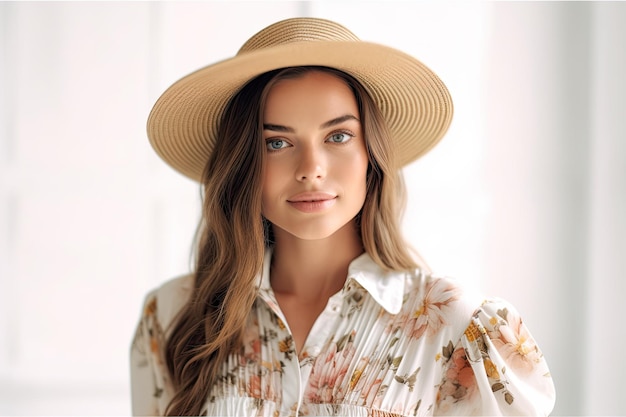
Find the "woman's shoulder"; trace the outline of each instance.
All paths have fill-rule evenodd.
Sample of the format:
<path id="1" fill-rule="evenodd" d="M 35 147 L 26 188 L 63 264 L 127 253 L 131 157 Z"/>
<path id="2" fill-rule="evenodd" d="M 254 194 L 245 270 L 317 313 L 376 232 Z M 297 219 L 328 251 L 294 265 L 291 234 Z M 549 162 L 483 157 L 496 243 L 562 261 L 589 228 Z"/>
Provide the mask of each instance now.
<path id="1" fill-rule="evenodd" d="M 462 304 L 475 309 L 484 301 L 484 297 L 477 287 L 473 286 L 469 283 L 457 278 L 432 272 L 418 268 L 405 274 L 405 286 L 404 290 L 406 298 L 417 298 L 428 304 L 432 303 L 441 304 Z"/>
<path id="2" fill-rule="evenodd" d="M 355 279 L 383 307 L 392 314 L 402 314 L 436 321 L 440 320 L 450 323 L 458 323 L 459 326 L 466 325 L 475 312 L 484 302 L 485 298 L 476 287 L 470 283 L 448 276 L 435 273 L 426 267 L 417 267 L 406 270 L 385 269 L 379 265 L 367 253 L 353 261 L 350 267 L 349 276 Z"/>
<path id="3" fill-rule="evenodd" d="M 165 328 L 169 325 L 190 297 L 194 284 L 194 278 L 193 274 L 187 274 L 169 280 L 154 288 L 146 295 L 144 303 L 144 318 L 150 315 L 152 319 L 156 319 L 161 326 Z"/>
<path id="4" fill-rule="evenodd" d="M 515 312 L 514 307 L 507 301 L 500 298 L 487 296 L 476 286 L 453 277 L 433 273 L 417 269 L 416 271 L 405 274 L 404 300 L 402 309 L 404 313 L 418 314 L 432 325 L 438 323 L 456 332 L 463 331 L 471 321 L 476 319 L 488 321 L 493 316 L 506 311 Z"/>
<path id="5" fill-rule="evenodd" d="M 515 307 L 505 299 L 495 296 L 485 294 L 478 286 L 454 277 L 429 272 L 425 272 L 418 269 L 414 273 L 407 274 L 405 292 L 405 297 L 416 297 L 426 304 L 453 305 L 458 309 L 465 310 L 470 313 L 470 317 L 474 317 L 478 311 L 484 311 L 495 312 L 501 309 L 505 309 L 515 311 Z"/>
<path id="6" fill-rule="evenodd" d="M 432 324 L 437 323 L 450 325 L 450 329 L 466 331 L 477 325 L 484 333 L 484 329 L 491 330 L 499 323 L 504 322 L 519 326 L 522 321 L 520 314 L 514 305 L 504 298 L 485 294 L 477 287 L 452 277 L 419 271 L 406 275 L 403 308 L 404 313 L 417 311 L 421 315 L 428 316 L 424 319 Z"/>

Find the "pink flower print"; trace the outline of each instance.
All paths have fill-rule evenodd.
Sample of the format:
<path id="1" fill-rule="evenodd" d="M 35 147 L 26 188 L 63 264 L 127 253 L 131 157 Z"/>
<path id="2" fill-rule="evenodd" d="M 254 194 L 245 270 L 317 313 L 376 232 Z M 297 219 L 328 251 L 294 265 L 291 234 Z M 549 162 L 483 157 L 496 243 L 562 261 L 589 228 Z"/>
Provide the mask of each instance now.
<path id="1" fill-rule="evenodd" d="M 309 379 L 309 383 L 307 389 L 308 393 L 307 396 L 309 401 L 314 403 L 327 402 L 325 399 L 327 396 L 329 385 L 332 381 L 330 379 L 330 375 L 333 370 L 334 360 L 336 353 L 337 345 L 333 342 L 327 349 L 318 355 L 313 365 Z"/>
<path id="2" fill-rule="evenodd" d="M 451 396 L 455 400 L 459 400 L 467 396 L 471 396 L 475 392 L 476 386 L 476 381 L 474 373 L 468 360 L 467 359 L 465 350 L 462 347 L 454 351 L 450 359 L 449 366 L 444 376 L 444 381 L 439 389 L 438 397 L 441 401 Z"/>
<path id="3" fill-rule="evenodd" d="M 401 332 L 406 329 L 409 322 L 410 314 L 406 313 L 407 312 L 403 312 L 397 315 L 394 320 L 389 320 L 384 329 L 385 334 L 391 334 L 399 331 Z M 384 314 L 389 314 L 383 309 L 381 309 Z"/>
<path id="4" fill-rule="evenodd" d="M 457 348 L 453 353 L 450 359 L 452 362 L 447 374 L 447 378 L 456 382 L 460 385 L 467 388 L 476 384 L 473 370 L 469 362 L 464 348 Z"/>
<path id="5" fill-rule="evenodd" d="M 450 304 L 458 299 L 458 292 L 457 288 L 444 280 L 440 279 L 436 279 L 429 282 L 426 287 L 426 293 L 420 307 L 414 311 L 408 322 L 408 327 L 412 338 L 419 338 L 426 333 L 429 337 L 435 335 L 446 322 L 447 309 Z"/>
<path id="6" fill-rule="evenodd" d="M 360 396 L 364 401 L 364 405 L 367 407 L 379 408 L 382 404 L 382 400 L 383 396 L 378 394 L 381 387 L 383 379 L 378 378 L 369 385 L 365 385 L 362 390 Z"/>
<path id="7" fill-rule="evenodd" d="M 258 337 L 250 341 L 249 341 L 245 347 L 244 354 L 239 357 L 240 366 L 245 366 L 251 363 L 257 363 L 261 361 L 261 341 Z"/>
<path id="8" fill-rule="evenodd" d="M 476 383 L 475 375 L 473 370 L 467 361 L 465 361 L 464 366 L 458 371 L 457 376 L 457 380 L 460 386 L 467 389 L 474 386 Z"/>
<path id="9" fill-rule="evenodd" d="M 305 397 L 312 403 L 329 403 L 340 399 L 335 397 L 344 395 L 336 390 L 344 379 L 356 350 L 352 342 L 348 342 L 341 351 L 337 352 L 337 343 L 331 343 L 326 350 L 320 353 L 313 364 Z"/>
<path id="10" fill-rule="evenodd" d="M 453 382 L 455 380 L 449 378 L 451 375 L 447 372 L 445 382 L 440 386 L 439 393 L 442 398 L 445 398 L 449 396 L 454 396 L 457 390 L 458 386 Z M 454 377 L 454 375 L 451 376 Z"/>
<path id="11" fill-rule="evenodd" d="M 248 382 L 247 391 L 250 396 L 254 398 L 261 398 L 262 389 L 261 386 L 261 377 L 258 375 L 251 375 Z"/>
<path id="12" fill-rule="evenodd" d="M 506 310 L 497 312 L 504 317 L 508 325 L 503 323 L 497 326 L 489 335 L 492 339 L 493 344 L 507 363 L 511 368 L 526 374 L 533 372 L 535 364 L 540 362 L 542 355 L 537 346 L 534 340 L 519 316 L 510 313 Z"/>

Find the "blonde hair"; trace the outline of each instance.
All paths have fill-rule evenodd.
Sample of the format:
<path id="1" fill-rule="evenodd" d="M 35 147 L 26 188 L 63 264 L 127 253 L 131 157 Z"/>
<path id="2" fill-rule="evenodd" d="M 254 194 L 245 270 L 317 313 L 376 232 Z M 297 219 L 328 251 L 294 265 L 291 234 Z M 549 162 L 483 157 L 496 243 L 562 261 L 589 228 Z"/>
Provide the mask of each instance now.
<path id="1" fill-rule="evenodd" d="M 364 248 L 376 263 L 386 270 L 410 270 L 418 267 L 418 262 L 409 252 L 399 230 L 399 221 L 404 203 L 404 183 L 395 162 L 394 152 L 385 123 L 378 108 L 362 85 L 350 75 L 334 69 L 323 67 L 297 67 L 277 70 L 262 74 L 245 85 L 229 102 L 220 123 L 217 143 L 203 174 L 204 193 L 203 214 L 199 227 L 195 271 L 195 287 L 190 299 L 178 315 L 166 344 L 165 360 L 176 392 L 166 410 L 167 415 L 200 415 L 208 399 L 221 367 L 231 353 L 241 350 L 241 337 L 257 294 L 256 282 L 262 267 L 266 247 L 272 243 L 271 227 L 261 214 L 261 195 L 265 148 L 261 135 L 265 100 L 269 90 L 278 80 L 299 77 L 310 71 L 326 71 L 344 80 L 354 93 L 358 105 L 369 157 L 366 200 L 357 220 Z"/>

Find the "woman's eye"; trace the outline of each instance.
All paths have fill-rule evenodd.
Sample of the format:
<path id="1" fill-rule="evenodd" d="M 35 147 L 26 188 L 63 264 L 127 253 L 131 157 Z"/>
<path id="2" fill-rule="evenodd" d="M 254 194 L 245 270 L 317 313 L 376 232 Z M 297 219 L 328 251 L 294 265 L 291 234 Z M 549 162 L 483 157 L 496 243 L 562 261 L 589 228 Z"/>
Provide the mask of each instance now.
<path id="1" fill-rule="evenodd" d="M 278 150 L 284 148 L 288 146 L 288 144 L 285 140 L 279 139 L 272 139 L 266 141 L 266 146 L 268 150 Z"/>
<path id="2" fill-rule="evenodd" d="M 328 139 L 329 142 L 338 143 L 343 143 L 348 141 L 354 136 L 345 132 L 337 132 L 332 134 L 331 134 Z"/>

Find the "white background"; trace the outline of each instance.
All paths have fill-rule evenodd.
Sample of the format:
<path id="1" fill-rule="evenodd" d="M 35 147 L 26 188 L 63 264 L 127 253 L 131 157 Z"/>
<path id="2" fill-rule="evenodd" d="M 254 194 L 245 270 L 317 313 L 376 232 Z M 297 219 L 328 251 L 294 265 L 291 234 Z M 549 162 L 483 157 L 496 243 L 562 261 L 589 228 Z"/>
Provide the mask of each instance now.
<path id="1" fill-rule="evenodd" d="M 144 132 L 147 115 L 158 95 L 176 79 L 202 66 L 232 56 L 248 37 L 274 21 L 293 16 L 321 16 L 343 23 L 362 39 L 388 44 L 416 56 L 438 73 L 452 91 L 456 115 L 448 135 L 430 154 L 405 169 L 409 200 L 404 223 L 406 236 L 436 271 L 476 285 L 486 294 L 505 297 L 519 309 L 547 357 L 558 390 L 556 415 L 626 415 L 623 348 L 626 342 L 622 308 L 626 274 L 626 3 L 386 2 L 255 2 L 85 3 L 0 3 L 0 415 L 129 415 L 128 350 L 146 291 L 189 268 L 189 253 L 199 213 L 199 187 L 162 164 L 151 149 Z"/>

